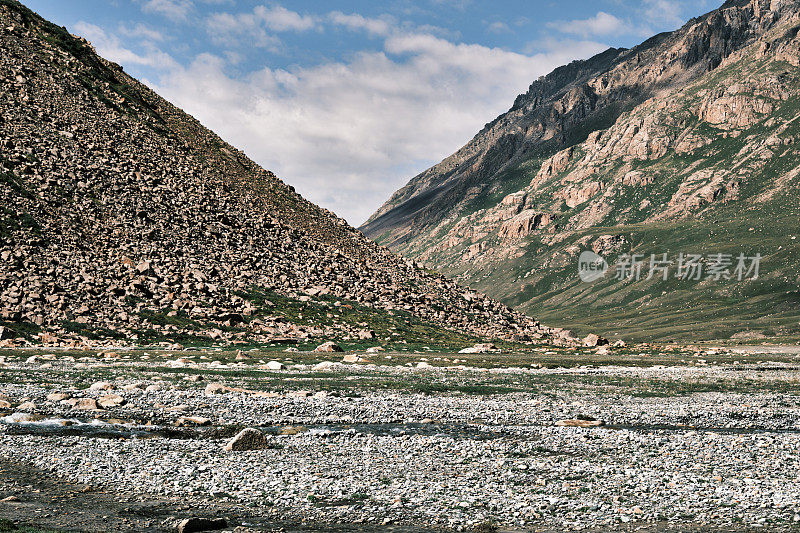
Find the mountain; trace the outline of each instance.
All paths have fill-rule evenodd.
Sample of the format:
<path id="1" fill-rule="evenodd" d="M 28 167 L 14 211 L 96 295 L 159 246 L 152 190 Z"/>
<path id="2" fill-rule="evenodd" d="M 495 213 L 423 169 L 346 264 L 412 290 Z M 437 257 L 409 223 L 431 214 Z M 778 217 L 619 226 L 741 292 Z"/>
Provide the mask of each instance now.
<path id="1" fill-rule="evenodd" d="M 458 346 L 481 339 L 547 340 L 553 333 L 531 318 L 398 257 L 370 241 L 335 215 L 306 201 L 291 188 L 109 61 L 99 57 L 89 43 L 46 21 L 14 0 L 0 0 L 0 285 L 0 333 L 6 345 L 23 342 L 51 345 L 174 343 L 319 343 L 324 340 L 390 346 Z"/>
<path id="2" fill-rule="evenodd" d="M 360 230 L 372 239 L 555 325 L 582 331 L 599 326 L 622 337 L 651 340 L 797 337 L 800 332 L 798 281 L 798 187 L 800 171 L 800 2 L 784 0 L 727 1 L 718 9 L 691 21 L 675 32 L 660 34 L 631 49 L 610 49 L 586 61 L 575 61 L 534 82 L 507 112 L 488 124 L 461 150 L 414 178 L 369 219 Z M 755 258 L 760 253 L 760 273 L 739 281 L 733 264 L 720 278 L 675 279 L 680 253 L 704 256 L 700 263 L 708 271 L 715 256 Z M 673 267 L 667 278 L 617 279 L 614 258 L 634 253 L 646 263 L 665 254 Z M 578 256 L 589 249 L 612 263 L 605 277 L 589 285 L 578 278 Z"/>

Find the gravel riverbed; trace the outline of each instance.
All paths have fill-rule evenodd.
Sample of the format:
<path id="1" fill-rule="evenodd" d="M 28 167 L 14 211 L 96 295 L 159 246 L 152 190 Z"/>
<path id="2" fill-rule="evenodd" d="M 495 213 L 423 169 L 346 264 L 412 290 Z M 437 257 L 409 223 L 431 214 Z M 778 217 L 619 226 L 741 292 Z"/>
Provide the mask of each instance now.
<path id="1" fill-rule="evenodd" d="M 67 386 L 73 363 L 56 363 L 48 371 L 64 373 L 64 383 L 4 383 L 3 393 L 11 402 L 31 401 L 36 408 L 27 410 L 50 419 L 73 419 L 71 427 L 54 422 L 14 423 L 9 417 L 0 427 L 0 459 L 28 464 L 61 478 L 130 495 L 142 494 L 240 505 L 255 517 L 321 523 L 388 525 L 398 524 L 466 530 L 496 527 L 515 530 L 612 530 L 627 524 L 689 524 L 719 528 L 793 529 L 800 520 L 800 398 L 796 385 L 800 372 L 788 363 L 654 367 L 607 366 L 564 369 L 511 368 L 491 369 L 334 365 L 323 373 L 303 364 L 270 373 L 301 382 L 309 391 L 285 390 L 266 394 L 242 387 L 241 379 L 225 380 L 224 371 L 213 376 L 214 381 L 233 385 L 218 395 L 205 392 L 211 377 L 197 383 L 188 374 L 171 381 L 132 379 L 120 364 L 104 389 L 78 389 Z M 361 390 L 356 384 L 350 392 L 313 390 L 318 378 L 354 382 L 378 374 L 383 379 L 494 384 L 535 378 L 536 391 L 494 394 Z M 56 390 L 76 397 L 122 396 L 124 404 L 109 410 L 83 412 L 45 398 Z M 223 451 L 227 439 L 243 427 L 258 427 L 266 436 L 266 449 L 240 452 Z M 606 425 L 592 428 L 557 427 L 556 420 L 594 417 Z M 179 417 L 207 417 L 209 427 L 175 429 Z M 670 391 L 669 386 L 690 382 L 705 385 L 702 392 Z M 116 428 L 120 435 L 95 435 L 81 428 Z M 740 383 L 754 384 L 744 392 L 735 390 Z M 74 422 L 97 418 L 97 422 L 83 426 Z M 262 381 L 257 373 L 244 386 Z M 66 427 L 62 433 L 45 430 L 49 427 Z M 15 368 L 28 369 L 22 361 Z"/>

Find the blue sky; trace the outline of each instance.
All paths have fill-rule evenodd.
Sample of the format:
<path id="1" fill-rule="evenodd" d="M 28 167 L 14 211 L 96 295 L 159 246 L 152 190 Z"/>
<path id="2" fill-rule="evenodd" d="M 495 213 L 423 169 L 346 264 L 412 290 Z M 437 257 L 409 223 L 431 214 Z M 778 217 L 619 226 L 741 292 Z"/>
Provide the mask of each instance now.
<path id="1" fill-rule="evenodd" d="M 629 47 L 658 32 L 675 29 L 689 19 L 722 5 L 720 0 L 483 1 L 479 0 L 312 1 L 224 0 L 22 0 L 29 8 L 93 42 L 100 54 L 123 65 L 126 70 L 187 111 L 313 201 L 358 225 L 411 177 L 458 149 L 487 122 L 506 110 L 534 79 L 573 59 L 586 58 L 610 46 Z"/>

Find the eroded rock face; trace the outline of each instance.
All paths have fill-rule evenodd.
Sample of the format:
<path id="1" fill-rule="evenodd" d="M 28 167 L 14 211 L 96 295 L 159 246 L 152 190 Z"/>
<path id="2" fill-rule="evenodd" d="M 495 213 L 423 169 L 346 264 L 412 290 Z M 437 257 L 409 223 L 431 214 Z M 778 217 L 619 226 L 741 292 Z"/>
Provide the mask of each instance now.
<path id="1" fill-rule="evenodd" d="M 263 310 L 271 306 L 252 297 L 253 290 L 270 291 L 297 302 L 310 304 L 328 297 L 379 310 L 402 310 L 443 328 L 508 339 L 520 333 L 546 333 L 535 320 L 488 299 L 466 302 L 457 284 L 379 247 L 331 213 L 310 204 L 280 180 L 122 71 L 121 67 L 97 57 L 89 44 L 46 22 L 21 6 L 3 4 L 0 8 L 0 181 L 0 201 L 8 207 L 0 216 L 4 230 L 0 236 L 0 318 L 8 324 L 30 324 L 40 329 L 37 344 L 74 345 L 111 340 L 136 343 L 144 334 L 167 341 L 192 336 L 223 344 L 293 339 L 357 337 L 368 327 L 332 318 L 315 323 L 296 323 Z M 511 135 L 493 157 L 504 158 L 517 142 Z"/>
<path id="2" fill-rule="evenodd" d="M 659 35 L 630 50 L 611 49 L 588 60 L 573 62 L 532 83 L 527 93 L 519 96 L 510 110 L 490 123 L 466 146 L 437 165 L 417 176 L 395 194 L 361 229 L 369 236 L 381 235 L 385 242 L 405 251 L 413 248 L 414 242 L 425 239 L 430 231 L 447 218 L 469 208 L 471 200 L 467 191 L 479 183 L 483 185 L 476 201 L 491 193 L 494 185 L 501 185 L 505 170 L 525 160 L 527 154 L 547 149 L 555 153 L 536 178 L 537 183 L 562 172 L 575 156 L 571 149 L 588 135 L 591 142 L 596 132 L 612 125 L 629 110 L 677 86 L 682 86 L 717 68 L 732 55 L 764 36 L 777 24 L 792 17 L 797 7 L 791 2 L 770 6 L 755 0 L 748 3 L 726 3 L 720 9 L 693 20 L 674 33 Z M 638 124 L 631 123 L 620 147 L 630 159 L 650 160 L 659 158 L 669 150 L 674 140 L 669 128 L 656 132 L 652 117 L 643 116 Z M 793 40 L 786 38 L 773 46 L 786 56 L 795 48 L 783 44 Z"/>
<path id="3" fill-rule="evenodd" d="M 728 129 L 738 129 L 747 128 L 762 120 L 765 116 L 771 114 L 774 108 L 773 100 L 785 100 L 789 94 L 776 78 L 769 78 L 756 83 L 736 83 L 727 87 L 720 87 L 708 93 L 697 111 L 699 118 L 717 127 Z"/>
<path id="4" fill-rule="evenodd" d="M 499 234 L 500 239 L 518 239 L 530 235 L 533 231 L 550 226 L 558 217 L 554 214 L 538 212 L 534 210 L 526 210 L 506 222 L 500 227 Z"/>

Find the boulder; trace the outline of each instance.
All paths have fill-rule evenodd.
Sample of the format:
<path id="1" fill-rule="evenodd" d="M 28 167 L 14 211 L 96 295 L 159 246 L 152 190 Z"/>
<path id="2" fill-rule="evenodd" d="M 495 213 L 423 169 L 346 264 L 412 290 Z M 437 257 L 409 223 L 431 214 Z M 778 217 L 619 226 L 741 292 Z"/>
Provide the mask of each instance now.
<path id="1" fill-rule="evenodd" d="M 222 394 L 227 391 L 227 387 L 221 383 L 210 383 L 205 387 L 204 392 L 206 396 L 210 396 L 218 394 Z"/>
<path id="2" fill-rule="evenodd" d="M 222 518 L 202 518 L 195 517 L 185 519 L 178 523 L 177 528 L 178 533 L 196 533 L 205 531 L 209 531 L 225 529 L 227 526 L 227 521 Z"/>
<path id="3" fill-rule="evenodd" d="M 99 406 L 94 398 L 81 398 L 76 401 L 73 407 L 74 409 L 81 410 L 99 410 Z"/>
<path id="4" fill-rule="evenodd" d="M 609 344 L 608 340 L 596 334 L 592 333 L 588 335 L 583 339 L 584 346 L 589 347 L 605 346 Z"/>
<path id="5" fill-rule="evenodd" d="M 116 394 L 109 394 L 101 397 L 97 402 L 102 408 L 107 409 L 119 406 L 124 404 L 125 400 L 123 397 Z"/>
<path id="6" fill-rule="evenodd" d="M 175 425 L 179 427 L 202 426 L 207 426 L 211 425 L 211 421 L 209 418 L 198 416 L 185 416 L 177 419 Z"/>
<path id="7" fill-rule="evenodd" d="M 265 366 L 267 369 L 272 370 L 282 370 L 286 369 L 286 366 L 282 363 L 278 361 L 269 361 Z"/>
<path id="8" fill-rule="evenodd" d="M 46 397 L 47 401 L 56 403 L 68 399 L 72 396 L 66 393 L 51 393 Z"/>
<path id="9" fill-rule="evenodd" d="M 263 449 L 267 447 L 268 443 L 264 434 L 256 428 L 246 428 L 230 439 L 225 445 L 224 449 L 227 451 L 246 451 Z"/>
<path id="10" fill-rule="evenodd" d="M 330 341 L 316 347 L 314 351 L 317 352 L 343 352 L 344 350 L 339 346 L 333 342 Z"/>

